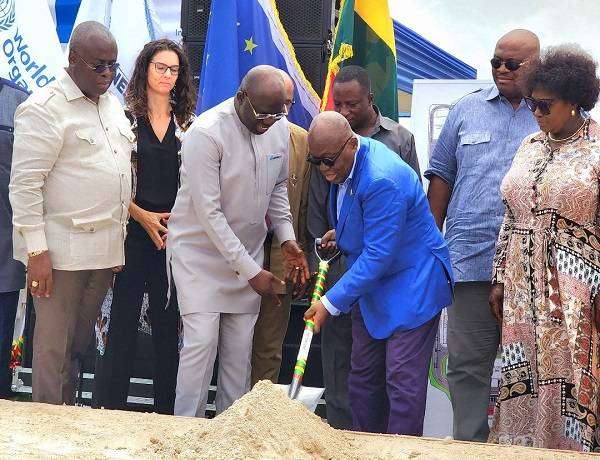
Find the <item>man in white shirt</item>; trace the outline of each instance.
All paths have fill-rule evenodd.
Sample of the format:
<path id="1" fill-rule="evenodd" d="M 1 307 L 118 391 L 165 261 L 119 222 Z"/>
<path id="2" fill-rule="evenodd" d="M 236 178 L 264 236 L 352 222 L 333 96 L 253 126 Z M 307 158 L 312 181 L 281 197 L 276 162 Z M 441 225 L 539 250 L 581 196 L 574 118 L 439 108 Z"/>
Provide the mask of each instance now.
<path id="1" fill-rule="evenodd" d="M 56 81 L 35 93 L 17 109 L 15 116 L 14 148 L 11 179 L 9 187 L 14 229 L 14 257 L 27 265 L 27 284 L 34 298 L 35 318 L 32 388 L 34 401 L 56 404 L 72 404 L 74 400 L 74 383 L 77 372 L 77 359 L 86 350 L 93 333 L 93 326 L 112 277 L 112 269 L 124 265 L 124 236 L 131 196 L 130 157 L 133 135 L 118 99 L 107 92 L 116 72 L 117 45 L 109 30 L 98 22 L 81 23 L 73 32 L 70 45 L 69 65 Z"/>
<path id="2" fill-rule="evenodd" d="M 244 78 L 236 95 L 199 116 L 186 133 L 182 153 L 181 185 L 169 222 L 169 236 L 167 242 L 167 260 L 171 267 L 183 324 L 183 347 L 181 351 L 176 392 L 175 415 L 204 416 L 209 386 L 218 347 L 219 356 L 218 389 L 215 403 L 218 414 L 249 390 L 253 331 L 259 312 L 261 294 L 271 296 L 279 304 L 278 294 L 284 282 L 263 268 L 263 246 L 268 226 L 273 229 L 281 247 L 289 278 L 292 272 L 303 283 L 308 277 L 308 267 L 303 253 L 295 240 L 287 192 L 289 131 L 285 117 L 285 92 L 283 79 L 274 67 L 259 66 L 250 70 Z"/>

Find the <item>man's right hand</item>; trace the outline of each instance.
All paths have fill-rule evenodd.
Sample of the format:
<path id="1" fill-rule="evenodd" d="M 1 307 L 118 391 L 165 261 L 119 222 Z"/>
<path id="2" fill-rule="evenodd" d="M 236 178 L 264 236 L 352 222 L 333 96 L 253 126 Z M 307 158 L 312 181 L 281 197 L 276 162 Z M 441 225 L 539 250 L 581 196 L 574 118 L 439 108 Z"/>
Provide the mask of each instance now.
<path id="1" fill-rule="evenodd" d="M 45 297 L 47 298 L 51 296 L 53 287 L 52 272 L 52 265 L 49 253 L 50 252 L 46 251 L 38 255 L 29 258 L 27 266 L 27 284 L 33 297 Z"/>
<path id="2" fill-rule="evenodd" d="M 256 276 L 249 280 L 250 285 L 260 296 L 271 296 L 275 302 L 276 305 L 282 305 L 277 294 L 283 291 L 285 288 L 285 282 L 278 278 L 269 271 L 262 269 Z"/>
<path id="3" fill-rule="evenodd" d="M 430 179 L 427 194 L 431 212 L 434 217 L 437 226 L 440 231 L 442 231 L 444 222 L 446 215 L 448 206 L 452 193 L 452 187 L 442 179 L 434 174 Z"/>
<path id="4" fill-rule="evenodd" d="M 504 284 L 500 283 L 497 283 L 492 285 L 489 296 L 489 303 L 492 313 L 498 322 L 502 324 L 503 309 L 504 291 Z"/>

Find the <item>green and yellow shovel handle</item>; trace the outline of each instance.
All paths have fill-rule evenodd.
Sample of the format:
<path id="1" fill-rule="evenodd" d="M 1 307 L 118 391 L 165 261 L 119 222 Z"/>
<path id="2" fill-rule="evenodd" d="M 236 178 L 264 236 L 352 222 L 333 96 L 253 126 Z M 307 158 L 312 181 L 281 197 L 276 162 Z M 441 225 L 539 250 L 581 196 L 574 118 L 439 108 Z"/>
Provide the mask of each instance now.
<path id="1" fill-rule="evenodd" d="M 291 399 L 295 399 L 300 389 L 307 364 L 307 360 L 314 332 L 314 323 L 311 318 L 305 321 L 305 326 L 297 357 L 296 363 L 294 369 L 292 381 L 290 385 L 288 394 Z M 320 243 L 320 238 L 315 241 L 315 253 L 319 259 L 318 272 L 317 271 L 315 286 L 311 298 L 313 303 L 319 301 L 324 293 L 327 274 L 331 262 L 340 255 L 339 250 L 331 257 L 326 259 L 321 256 L 318 250 Z"/>

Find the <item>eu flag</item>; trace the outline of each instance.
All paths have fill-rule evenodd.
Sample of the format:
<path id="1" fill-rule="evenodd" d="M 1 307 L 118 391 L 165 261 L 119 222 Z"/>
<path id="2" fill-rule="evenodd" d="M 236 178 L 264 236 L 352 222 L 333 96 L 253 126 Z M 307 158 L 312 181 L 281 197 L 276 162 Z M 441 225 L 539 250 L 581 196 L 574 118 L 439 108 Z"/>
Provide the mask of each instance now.
<path id="1" fill-rule="evenodd" d="M 294 50 L 280 21 L 274 0 L 212 0 L 196 112 L 201 113 L 234 96 L 244 75 L 252 68 L 258 65 L 266 64 L 285 70 L 295 82 L 295 103 L 292 107 L 288 116 L 289 120 L 307 129 L 312 119 L 319 111 L 319 98 L 303 73 L 295 56 Z"/>

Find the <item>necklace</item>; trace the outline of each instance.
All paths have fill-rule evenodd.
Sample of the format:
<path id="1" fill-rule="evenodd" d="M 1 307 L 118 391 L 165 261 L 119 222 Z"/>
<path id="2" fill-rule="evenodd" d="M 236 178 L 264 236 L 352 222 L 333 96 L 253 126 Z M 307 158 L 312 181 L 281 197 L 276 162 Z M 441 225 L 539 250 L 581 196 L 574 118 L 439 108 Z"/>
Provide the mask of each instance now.
<path id="1" fill-rule="evenodd" d="M 579 134 L 586 124 L 588 120 L 584 119 L 583 123 L 581 125 L 574 133 L 569 136 L 565 138 L 554 138 L 549 132 L 548 135 L 549 139 L 554 142 L 564 142 L 569 140 L 573 138 Z"/>

